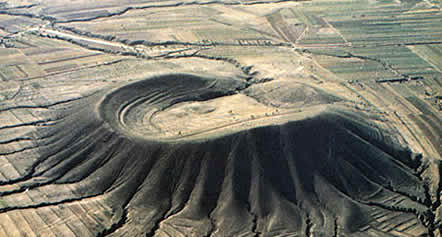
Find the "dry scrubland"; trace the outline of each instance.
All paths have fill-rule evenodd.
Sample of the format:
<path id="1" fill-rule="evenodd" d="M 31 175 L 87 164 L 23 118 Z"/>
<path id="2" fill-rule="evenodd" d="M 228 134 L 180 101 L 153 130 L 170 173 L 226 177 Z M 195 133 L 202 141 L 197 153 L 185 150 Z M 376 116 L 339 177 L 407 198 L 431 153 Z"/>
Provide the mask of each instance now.
<path id="1" fill-rule="evenodd" d="M 255 1 L 119 1 L 115 0 L 95 1 L 29 1 L 0 1 L 0 236 L 441 236 L 441 117 L 442 19 L 439 0 L 378 1 L 367 0 Z"/>

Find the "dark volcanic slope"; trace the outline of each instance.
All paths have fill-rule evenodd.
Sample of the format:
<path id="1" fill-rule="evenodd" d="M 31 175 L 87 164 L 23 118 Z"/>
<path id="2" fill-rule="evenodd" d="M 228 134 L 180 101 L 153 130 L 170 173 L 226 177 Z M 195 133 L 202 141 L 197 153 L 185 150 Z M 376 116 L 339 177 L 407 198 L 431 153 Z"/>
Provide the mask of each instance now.
<path id="1" fill-rule="evenodd" d="M 331 109 L 311 118 L 278 125 L 261 127 L 206 139 L 167 142 L 132 135 L 137 123 L 129 118 L 138 114 L 141 104 L 146 105 L 143 109 L 161 109 L 178 102 L 193 100 L 205 100 L 232 93 L 244 86 L 239 81 L 227 79 L 223 80 L 177 75 L 146 80 L 116 90 L 106 96 L 98 95 L 84 99 L 61 113 L 56 123 L 41 128 L 39 143 L 41 155 L 24 173 L 22 178 L 2 182 L 14 188 L 1 196 L 5 202 L 0 210 L 6 212 L 96 197 L 111 208 L 112 226 L 95 225 L 88 226 L 90 235 L 145 236 L 396 236 L 422 236 L 430 230 L 433 218 L 424 183 L 415 172 L 421 162 L 409 152 L 396 146 L 377 129 L 364 121 L 360 115 Z M 49 188 L 57 193 L 39 199 L 38 193 Z M 35 193 L 33 200 L 22 198 L 25 192 Z M 146 98 L 146 91 L 156 91 L 158 96 Z"/>

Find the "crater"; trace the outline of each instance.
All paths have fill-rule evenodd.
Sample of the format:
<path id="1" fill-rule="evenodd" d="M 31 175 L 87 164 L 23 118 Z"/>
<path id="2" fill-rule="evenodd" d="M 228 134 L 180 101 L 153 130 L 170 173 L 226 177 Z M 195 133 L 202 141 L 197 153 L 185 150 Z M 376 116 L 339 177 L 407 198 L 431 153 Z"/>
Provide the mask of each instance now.
<path id="1" fill-rule="evenodd" d="M 294 120 L 303 119 L 323 111 L 325 105 L 338 101 L 338 99 L 314 88 L 304 85 L 294 88 L 291 93 L 284 89 L 282 99 L 276 102 L 274 92 L 262 93 L 261 87 L 249 88 L 243 93 L 248 84 L 242 79 L 207 77 L 185 74 L 175 74 L 173 75 L 163 75 L 141 81 L 118 88 L 106 95 L 100 105 L 100 113 L 103 118 L 116 129 L 127 135 L 154 140 L 198 139 L 213 136 L 220 136 L 236 131 L 274 124 L 279 124 Z"/>
<path id="2" fill-rule="evenodd" d="M 165 139 L 174 137 L 190 123 L 197 123 L 194 117 L 214 113 L 218 107 L 214 104 L 206 101 L 213 101 L 218 98 L 235 94 L 246 86 L 246 82 L 242 80 L 231 78 L 212 78 L 186 74 L 176 74 L 172 75 L 164 75 L 144 80 L 118 88 L 107 95 L 100 104 L 100 113 L 103 118 L 116 129 L 128 135 L 139 136 L 148 139 Z M 184 124 L 180 120 L 190 122 Z"/>
<path id="3" fill-rule="evenodd" d="M 114 236 L 304 236 L 388 236 L 397 233 L 413 237 L 430 233 L 424 223 L 432 218 L 424 181 L 416 174 L 423 158 L 398 145 L 379 128 L 372 124 L 367 115 L 330 105 L 313 103 L 306 110 L 277 108 L 259 102 L 256 98 L 240 93 L 247 85 L 244 81 L 231 78 L 209 78 L 192 75 L 167 75 L 148 79 L 117 88 L 108 93 L 84 99 L 64 110 L 68 114 L 55 123 L 39 128 L 44 137 L 39 140 L 40 156 L 23 178 L 10 182 L 18 190 L 2 196 L 4 202 L 1 210 L 54 205 L 88 198 L 108 210 L 105 220 L 112 225 L 89 227 L 97 236 L 110 233 Z M 46 193 L 48 189 L 55 190 L 57 195 L 46 196 L 42 199 L 30 200 L 28 195 L 37 196 Z M 302 91 L 298 89 L 293 97 L 289 93 L 287 97 L 303 98 Z M 227 122 L 231 116 L 238 117 L 238 122 Z M 309 89 L 308 95 L 319 94 Z"/>

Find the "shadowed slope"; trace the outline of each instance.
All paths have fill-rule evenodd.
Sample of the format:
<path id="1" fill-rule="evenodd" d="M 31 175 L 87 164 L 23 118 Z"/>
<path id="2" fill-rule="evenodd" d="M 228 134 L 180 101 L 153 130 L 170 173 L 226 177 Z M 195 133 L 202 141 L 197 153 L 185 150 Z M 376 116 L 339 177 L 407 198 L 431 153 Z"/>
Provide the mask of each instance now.
<path id="1" fill-rule="evenodd" d="M 193 140 L 156 141 L 154 127 L 137 131 L 136 116 L 149 114 L 151 110 L 160 111 L 180 102 L 212 99 L 230 94 L 245 86 L 239 81 L 228 79 L 212 79 L 181 75 L 161 77 L 138 82 L 118 89 L 106 96 L 99 95 L 83 100 L 68 110 L 55 124 L 41 129 L 44 138 L 39 141 L 41 156 L 22 178 L 8 182 L 14 189 L 2 197 L 9 205 L 1 207 L 2 212 L 34 206 L 55 204 L 70 200 L 97 197 L 112 209 L 111 227 L 91 227 L 91 232 L 117 236 L 353 236 L 385 236 L 407 234 L 414 236 L 427 233 L 428 229 L 422 223 L 432 218 L 423 182 L 416 173 L 420 161 L 410 152 L 396 146 L 379 130 L 368 123 L 361 115 L 333 109 L 300 120 L 236 131 L 225 135 Z M 57 187 L 69 187 L 43 199 L 23 199 L 24 191 L 34 192 Z"/>

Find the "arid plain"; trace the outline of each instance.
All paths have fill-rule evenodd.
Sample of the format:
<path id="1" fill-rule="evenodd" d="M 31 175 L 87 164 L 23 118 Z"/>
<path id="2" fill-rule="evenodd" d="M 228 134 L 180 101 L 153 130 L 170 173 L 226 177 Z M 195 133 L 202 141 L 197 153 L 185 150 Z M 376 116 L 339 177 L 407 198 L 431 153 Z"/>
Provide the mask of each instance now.
<path id="1" fill-rule="evenodd" d="M 441 3 L 437 0 L 331 0 L 154 1 L 23 0 L 0 2 L 0 236 L 259 236 L 405 236 L 441 236 L 442 221 L 441 190 L 442 33 Z"/>

